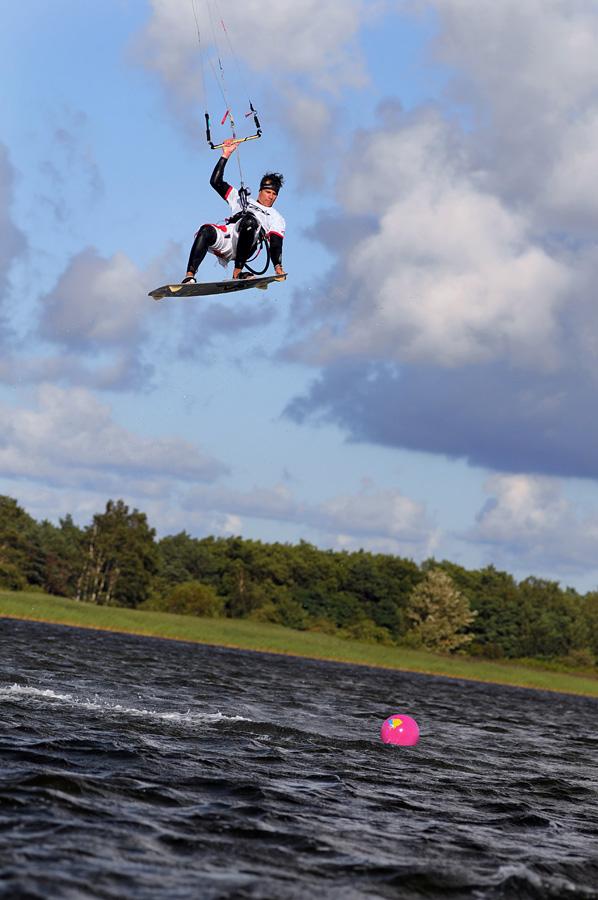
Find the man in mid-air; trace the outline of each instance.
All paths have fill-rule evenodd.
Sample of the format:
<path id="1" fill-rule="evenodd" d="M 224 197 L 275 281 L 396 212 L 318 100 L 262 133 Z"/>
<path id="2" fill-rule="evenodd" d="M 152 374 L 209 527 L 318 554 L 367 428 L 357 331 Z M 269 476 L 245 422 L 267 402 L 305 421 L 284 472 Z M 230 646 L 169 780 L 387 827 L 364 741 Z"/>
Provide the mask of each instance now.
<path id="1" fill-rule="evenodd" d="M 195 275 L 207 252 L 213 253 L 225 267 L 229 261 L 234 261 L 233 279 L 249 277 L 249 273 L 241 271 L 256 249 L 262 235 L 268 241 L 270 255 L 276 274 L 283 276 L 282 252 L 285 229 L 285 220 L 273 207 L 284 180 L 280 173 L 266 173 L 261 180 L 257 200 L 247 199 L 246 210 L 242 205 L 239 191 L 226 182 L 223 177 L 226 164 L 237 145 L 232 138 L 223 142 L 222 154 L 211 175 L 210 184 L 230 206 L 232 214 L 225 224 L 203 224 L 197 233 L 190 254 L 186 275 L 182 283 L 195 283 Z"/>

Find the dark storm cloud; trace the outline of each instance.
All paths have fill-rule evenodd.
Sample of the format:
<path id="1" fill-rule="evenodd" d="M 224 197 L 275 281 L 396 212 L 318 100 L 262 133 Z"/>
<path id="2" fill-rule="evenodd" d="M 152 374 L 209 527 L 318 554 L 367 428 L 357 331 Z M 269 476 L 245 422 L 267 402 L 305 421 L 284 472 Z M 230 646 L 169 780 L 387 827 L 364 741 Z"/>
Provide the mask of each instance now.
<path id="1" fill-rule="evenodd" d="M 448 370 L 431 367 L 407 367 L 402 369 L 382 364 L 339 364 L 326 368 L 304 396 L 295 397 L 284 413 L 296 422 L 331 422 L 345 430 L 350 440 L 445 455 L 451 458 L 463 458 L 472 464 L 504 472 L 533 472 L 542 474 L 598 478 L 598 421 L 592 413 L 596 405 L 596 385 L 575 373 L 542 376 L 509 368 L 496 364 Z"/>

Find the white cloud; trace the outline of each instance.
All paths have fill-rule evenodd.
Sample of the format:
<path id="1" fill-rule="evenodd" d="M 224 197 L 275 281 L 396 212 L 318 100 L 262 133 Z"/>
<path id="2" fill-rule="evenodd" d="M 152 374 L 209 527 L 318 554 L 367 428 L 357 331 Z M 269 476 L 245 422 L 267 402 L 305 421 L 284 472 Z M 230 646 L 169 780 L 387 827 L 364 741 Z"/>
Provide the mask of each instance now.
<path id="1" fill-rule="evenodd" d="M 593 163 L 598 153 L 598 8 L 584 0 L 532 0 L 528 3 L 460 0 L 425 0 L 397 4 L 404 13 L 422 7 L 436 12 L 439 21 L 431 61 L 450 65 L 452 98 L 467 104 L 460 127 L 451 105 L 400 116 L 380 107 L 386 121 L 376 131 L 358 135 L 341 168 L 336 217 L 340 230 L 367 214 L 371 220 L 358 239 L 339 249 L 337 264 L 306 312 L 305 302 L 298 305 L 297 321 L 311 319 L 312 327 L 294 350 L 301 358 L 316 364 L 355 359 L 458 366 L 495 360 L 542 370 L 561 365 L 572 348 L 562 346 L 573 330 L 562 326 L 562 317 L 583 304 L 589 290 L 583 276 L 594 269 L 592 247 L 576 245 L 580 234 L 594 246 L 598 212 Z M 587 329 L 578 322 L 577 342 L 587 345 Z"/>
<path id="2" fill-rule="evenodd" d="M 276 521 L 296 521 L 301 514 L 301 504 L 296 501 L 287 487 L 283 485 L 278 485 L 272 488 L 255 487 L 251 490 L 245 492 L 228 488 L 197 488 L 187 494 L 185 500 L 186 507 L 190 509 L 197 508 L 216 510 L 232 516 L 244 516 L 269 519 Z"/>
<path id="3" fill-rule="evenodd" d="M 570 227 L 585 230 L 598 222 L 598 206 L 592 169 L 587 163 L 598 152 L 598 134 L 595 126 L 598 104 L 595 88 L 598 78 L 598 7 L 587 0 L 503 0 L 499 3 L 487 0 L 427 0 L 426 4 L 440 15 L 436 50 L 438 58 L 452 66 L 456 74 L 453 83 L 456 96 L 472 105 L 479 132 L 479 157 L 488 168 L 488 178 L 499 192 L 508 194 L 515 202 L 531 204 L 538 225 L 545 228 L 547 215 L 562 225 L 564 218 Z"/>
<path id="4" fill-rule="evenodd" d="M 223 131 L 217 125 L 224 106 L 219 84 L 220 59 L 224 68 L 227 100 L 231 105 L 241 133 L 247 134 L 244 118 L 248 95 L 257 108 L 264 128 L 268 132 L 274 123 L 288 131 L 291 151 L 295 153 L 303 183 L 313 185 L 322 182 L 322 167 L 312 162 L 314 155 L 320 155 L 323 139 L 330 151 L 334 148 L 339 122 L 344 114 L 340 96 L 342 89 L 363 88 L 370 82 L 360 42 L 361 29 L 366 23 L 370 26 L 387 7 L 387 0 L 284 0 L 266 5 L 256 0 L 226 5 L 209 13 L 209 4 L 201 0 L 182 6 L 179 0 L 151 0 L 151 16 L 134 43 L 134 54 L 138 63 L 156 73 L 180 125 L 188 131 L 196 143 L 203 128 L 203 118 L 189 115 L 189 109 L 206 109 L 211 113 L 212 137 L 220 139 Z M 201 42 L 198 37 L 192 6 L 196 11 Z"/>
<path id="5" fill-rule="evenodd" d="M 341 152 L 342 135 L 335 124 L 342 119 L 342 112 L 336 104 L 319 94 L 315 94 L 299 89 L 296 84 L 280 85 L 281 99 L 276 101 L 281 110 L 281 118 L 289 133 L 292 146 L 300 148 L 297 158 L 300 179 L 306 187 L 322 186 L 330 176 L 332 169 L 322 165 L 322 147 L 326 146 L 326 153 L 330 158 Z"/>
<path id="6" fill-rule="evenodd" d="M 147 297 L 156 264 L 144 273 L 121 251 L 108 258 L 102 257 L 94 248 L 88 247 L 73 255 L 52 290 L 40 298 L 37 335 L 61 349 L 59 356 L 24 357 L 14 364 L 22 383 L 54 380 L 69 384 L 119 390 L 147 387 L 153 368 L 143 361 L 143 350 L 147 340 L 151 313 L 157 309 Z M 0 377 L 8 378 L 1 370 Z"/>
<path id="7" fill-rule="evenodd" d="M 598 200 L 595 189 L 596 160 L 598 153 L 598 104 L 595 108 L 585 111 L 576 122 L 564 123 L 562 132 L 559 136 L 558 157 L 544 176 L 540 199 L 539 215 L 550 215 L 550 221 L 554 223 L 566 223 L 568 227 L 585 234 L 589 236 L 598 226 Z M 594 52 L 598 53 L 598 44 Z"/>
<path id="8" fill-rule="evenodd" d="M 407 497 L 397 488 L 382 489 L 368 483 L 352 494 L 335 495 L 319 503 L 303 503 L 285 485 L 259 486 L 246 490 L 208 484 L 225 471 L 222 465 L 205 457 L 198 449 L 182 441 L 153 442 L 133 436 L 108 421 L 82 434 L 77 434 L 77 422 L 82 418 L 75 409 L 70 423 L 57 422 L 61 415 L 31 415 L 31 424 L 21 416 L 15 424 L 23 435 L 17 447 L 12 435 L 7 436 L 11 450 L 0 443 L 0 479 L 11 479 L 9 487 L 0 490 L 13 496 L 35 517 L 54 520 L 70 512 L 78 523 L 87 523 L 110 499 L 122 498 L 127 504 L 141 509 L 161 536 L 184 530 L 197 536 L 241 534 L 248 538 L 256 534 L 256 521 L 275 524 L 275 531 L 281 530 L 287 540 L 308 539 L 319 545 L 341 550 L 365 550 L 422 559 L 433 553 L 441 537 L 422 504 Z M 55 441 L 57 449 L 46 455 L 38 448 Z M 99 410 L 92 404 L 88 411 L 90 419 Z M 60 437 L 67 429 L 69 437 Z M 46 420 L 54 418 L 49 428 Z M 91 443 L 97 446 L 88 452 Z"/>
<path id="9" fill-rule="evenodd" d="M 430 554 L 437 543 L 438 533 L 428 516 L 424 505 L 407 497 L 398 488 L 376 489 L 368 485 L 354 494 L 336 495 L 313 505 L 297 500 L 286 485 L 279 484 L 272 487 L 256 487 L 248 491 L 211 487 L 197 487 L 186 493 L 183 504 L 188 511 L 199 512 L 203 517 L 208 513 L 221 515 L 225 521 L 238 523 L 240 532 L 243 520 L 249 518 L 291 524 L 317 534 L 321 543 L 343 547 L 364 547 L 381 552 L 390 552 L 422 558 Z"/>
<path id="10" fill-rule="evenodd" d="M 427 543 L 433 540 L 433 530 L 427 516 L 423 505 L 405 496 L 398 489 L 376 490 L 365 488 L 357 494 L 336 496 L 319 504 L 314 512 L 314 519 L 320 526 L 346 535 L 388 538 L 410 544 Z"/>
<path id="11" fill-rule="evenodd" d="M 416 116 L 404 116 L 402 124 L 359 137 L 345 166 L 340 203 L 348 217 L 373 212 L 378 221 L 344 252 L 338 266 L 310 306 L 315 326 L 294 352 L 302 358 L 318 364 L 353 358 L 438 364 L 452 366 L 503 359 L 544 368 L 558 363 L 558 313 L 573 276 L 564 264 L 551 257 L 536 238 L 526 217 L 480 186 L 462 144 L 437 112 L 429 110 Z M 304 318 L 303 301 L 297 315 Z"/>
<path id="12" fill-rule="evenodd" d="M 40 300 L 41 312 L 39 330 L 42 337 L 72 349 L 102 348 L 128 344 L 139 339 L 145 315 L 151 308 L 146 296 L 150 281 L 125 254 L 118 252 L 108 259 L 103 259 L 94 248 L 85 248 L 72 258 L 53 289 Z"/>
<path id="13" fill-rule="evenodd" d="M 435 15 L 436 37 L 427 50 L 431 65 L 445 64 L 446 91 L 437 104 L 402 112 L 397 99 L 380 105 L 375 129 L 357 134 L 340 162 L 336 207 L 322 211 L 309 234 L 324 244 L 335 259 L 328 273 L 308 291 L 296 291 L 285 356 L 323 368 L 310 388 L 286 408 L 296 421 L 327 421 L 341 426 L 356 440 L 445 454 L 498 470 L 596 477 L 587 431 L 593 421 L 598 368 L 598 317 L 596 306 L 598 195 L 594 188 L 594 161 L 598 153 L 598 6 L 586 0 L 503 0 L 406 0 L 395 5 L 404 14 L 423 9 Z"/>
<path id="14" fill-rule="evenodd" d="M 138 358 L 136 349 L 116 348 L 106 357 L 96 353 L 89 362 L 83 353 L 78 356 L 73 353 L 54 355 L 23 356 L 6 354 L 0 361 L 0 380 L 12 386 L 37 385 L 50 382 L 65 385 L 118 391 L 147 388 L 153 373 L 153 366 L 144 363 Z"/>
<path id="15" fill-rule="evenodd" d="M 37 392 L 35 406 L 14 408 L 4 404 L 0 405 L 0 416 L 3 426 L 0 436 L 0 476 L 74 488 L 82 487 L 112 491 L 133 484 L 139 493 L 152 493 L 152 486 L 157 479 L 167 487 L 180 481 L 189 483 L 211 481 L 226 472 L 226 467 L 193 444 L 177 438 L 151 438 L 139 437 L 113 421 L 110 408 L 96 399 L 89 391 L 81 388 L 69 390 L 44 384 Z"/>
<path id="16" fill-rule="evenodd" d="M 327 90 L 343 84 L 363 85 L 365 68 L 355 39 L 362 23 L 376 13 L 379 4 L 364 0 L 327 0 L 326 4 L 315 0 L 280 0 L 265 7 L 259 0 L 247 0 L 243 3 L 228 4 L 222 11 L 226 33 L 217 14 L 210 19 L 208 4 L 201 2 L 194 3 L 205 56 L 209 54 L 215 37 L 224 59 L 230 57 L 229 40 L 235 56 L 255 70 L 279 79 L 289 75 L 299 75 Z M 192 5 L 182 6 L 178 0 L 151 0 L 152 15 L 140 39 L 145 64 L 157 71 L 167 85 L 188 100 L 197 97 L 199 80 L 199 47 Z M 234 70 L 235 60 L 231 57 L 229 69 Z"/>
<path id="17" fill-rule="evenodd" d="M 501 557 L 511 564 L 523 564 L 551 571 L 573 572 L 596 567 L 596 547 L 598 543 L 598 510 L 590 508 L 581 508 L 565 495 L 562 482 L 554 478 L 523 475 L 495 475 L 489 479 L 485 487 L 490 497 L 478 515 L 476 526 L 466 536 L 468 540 L 492 548 L 493 558 Z"/>

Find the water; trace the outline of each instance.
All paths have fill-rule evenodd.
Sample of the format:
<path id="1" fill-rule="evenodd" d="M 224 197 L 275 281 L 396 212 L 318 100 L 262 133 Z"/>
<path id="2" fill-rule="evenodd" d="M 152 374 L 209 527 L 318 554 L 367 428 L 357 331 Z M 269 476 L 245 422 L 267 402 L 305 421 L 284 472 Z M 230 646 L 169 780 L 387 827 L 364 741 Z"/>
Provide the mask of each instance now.
<path id="1" fill-rule="evenodd" d="M 598 703 L 594 700 L 399 673 L 0 619 L 0 898 L 148 898 L 343 898 L 556 898 L 598 898 Z M 397 710 L 413 715 L 421 726 L 421 741 L 415 749 L 386 746 L 378 740 L 381 721 Z"/>

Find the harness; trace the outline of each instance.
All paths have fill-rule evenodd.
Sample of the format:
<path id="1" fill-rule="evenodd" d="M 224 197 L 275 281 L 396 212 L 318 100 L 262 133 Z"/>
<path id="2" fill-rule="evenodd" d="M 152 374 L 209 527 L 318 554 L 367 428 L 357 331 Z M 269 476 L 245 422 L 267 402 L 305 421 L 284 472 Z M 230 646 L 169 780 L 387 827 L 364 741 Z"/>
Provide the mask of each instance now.
<path id="1" fill-rule="evenodd" d="M 225 220 L 227 224 L 236 224 L 251 219 L 258 224 L 256 247 L 255 252 L 245 264 L 245 268 L 252 274 L 256 276 L 263 275 L 267 270 L 271 262 L 269 242 L 264 229 L 253 214 L 248 208 L 248 199 L 250 192 L 248 188 L 243 185 L 239 189 L 239 200 L 242 208 L 241 210 Z M 258 271 L 253 269 L 249 264 L 258 257 L 262 250 L 265 249 L 266 258 L 264 267 Z"/>

